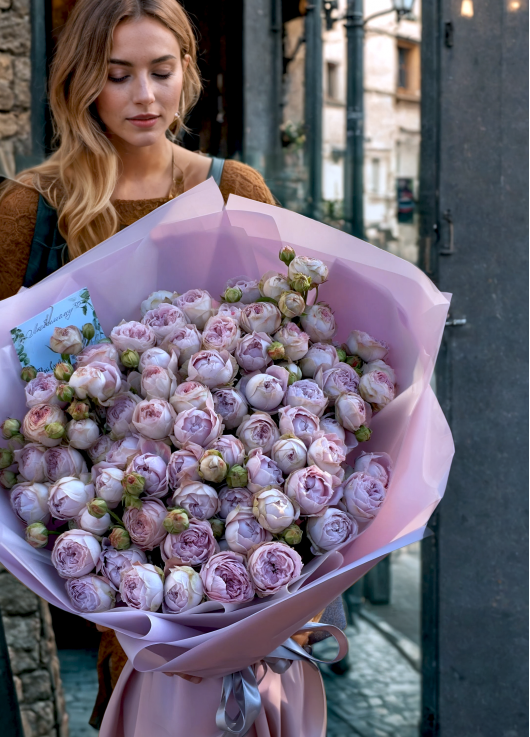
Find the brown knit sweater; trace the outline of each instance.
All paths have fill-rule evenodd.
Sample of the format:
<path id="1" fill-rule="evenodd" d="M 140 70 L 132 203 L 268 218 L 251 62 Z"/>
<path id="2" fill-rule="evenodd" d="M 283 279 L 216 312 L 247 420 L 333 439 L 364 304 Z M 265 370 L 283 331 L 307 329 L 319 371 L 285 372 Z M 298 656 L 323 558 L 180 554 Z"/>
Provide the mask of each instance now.
<path id="1" fill-rule="evenodd" d="M 22 285 L 27 267 L 36 221 L 39 193 L 21 185 L 13 188 L 0 203 L 0 251 L 2 267 L 0 271 L 0 299 L 4 299 L 15 294 Z M 259 173 L 243 163 L 227 159 L 224 166 L 219 188 L 226 203 L 229 194 L 234 194 L 265 203 L 274 204 L 273 196 Z M 170 197 L 157 199 L 129 201 L 115 200 L 114 205 L 122 226 L 128 226 L 168 201 Z"/>

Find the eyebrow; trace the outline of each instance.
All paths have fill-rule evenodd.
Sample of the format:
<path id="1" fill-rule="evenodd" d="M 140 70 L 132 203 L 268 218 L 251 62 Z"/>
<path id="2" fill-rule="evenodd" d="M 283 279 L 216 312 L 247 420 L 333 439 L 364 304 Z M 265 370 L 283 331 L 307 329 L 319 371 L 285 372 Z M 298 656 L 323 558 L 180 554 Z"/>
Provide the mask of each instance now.
<path id="1" fill-rule="evenodd" d="M 156 58 L 149 63 L 155 64 L 164 62 L 173 59 L 177 58 L 173 55 L 169 54 L 164 56 Z M 118 59 L 109 59 L 109 63 L 113 64 L 117 64 L 123 66 L 131 67 L 134 65 L 130 62 Z"/>

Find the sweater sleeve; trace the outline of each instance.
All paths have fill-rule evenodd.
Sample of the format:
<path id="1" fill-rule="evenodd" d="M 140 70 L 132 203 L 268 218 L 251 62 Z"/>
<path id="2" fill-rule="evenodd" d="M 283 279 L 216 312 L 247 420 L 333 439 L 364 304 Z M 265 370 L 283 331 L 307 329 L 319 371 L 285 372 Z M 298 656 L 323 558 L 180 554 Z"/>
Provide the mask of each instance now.
<path id="1" fill-rule="evenodd" d="M 16 293 L 22 285 L 27 267 L 36 221 L 39 195 L 37 191 L 21 185 L 17 185 L 8 191 L 0 202 L 0 299 L 4 299 Z"/>
<path id="2" fill-rule="evenodd" d="M 229 194 L 234 194 L 268 204 L 274 205 L 276 202 L 271 192 L 265 182 L 261 174 L 249 166 L 241 162 L 233 160 L 226 160 L 224 166 L 220 184 L 220 189 L 226 203 Z"/>

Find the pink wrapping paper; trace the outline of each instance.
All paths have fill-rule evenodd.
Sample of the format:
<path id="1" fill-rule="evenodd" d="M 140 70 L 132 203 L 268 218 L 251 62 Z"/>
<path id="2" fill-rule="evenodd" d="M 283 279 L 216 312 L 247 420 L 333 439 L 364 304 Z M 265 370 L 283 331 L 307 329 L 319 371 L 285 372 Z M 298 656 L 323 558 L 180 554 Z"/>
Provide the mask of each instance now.
<path id="1" fill-rule="evenodd" d="M 225 209 L 219 188 L 210 180 L 158 209 L 30 289 L 0 303 L 0 404 L 3 416 L 22 417 L 26 410 L 19 363 L 8 330 L 82 287 L 88 287 L 105 333 L 122 319 L 139 319 L 139 302 L 157 288 L 182 292 L 192 287 L 206 288 L 217 299 L 229 277 L 244 274 L 256 279 L 269 270 L 279 270 L 278 251 L 283 242 L 294 246 L 298 254 L 322 258 L 329 267 L 329 281 L 320 288 L 319 299 L 329 301 L 336 313 L 339 340 L 344 340 L 352 329 L 361 329 L 391 344 L 388 360 L 397 373 L 397 398 L 374 418 L 372 438 L 361 450 L 386 451 L 393 457 L 395 468 L 387 499 L 376 520 L 359 538 L 340 551 L 317 558 L 305 567 L 301 579 L 272 597 L 239 607 L 205 602 L 190 613 L 168 615 L 121 608 L 84 617 L 116 630 L 132 664 L 125 670 L 108 709 L 101 732 L 102 737 L 139 737 L 147 734 L 207 737 L 221 735 L 206 715 L 220 697 L 220 677 L 258 662 L 369 570 L 384 554 L 422 538 L 429 518 L 444 492 L 454 450 L 449 428 L 429 384 L 450 302 L 421 271 L 407 262 L 337 230 L 282 209 L 231 195 Z M 325 707 L 320 676 L 306 664 L 295 663 L 283 677 L 270 672 L 261 684 L 263 709 L 249 735 L 260 737 L 324 737 Z M 49 551 L 34 550 L 23 540 L 23 529 L 10 509 L 7 493 L 0 496 L 0 561 L 31 589 L 57 607 L 72 611 L 63 583 L 51 565 Z M 172 714 L 191 699 L 204 703 L 200 727 L 194 722 L 175 730 Z M 199 686 L 162 675 L 161 671 L 188 673 L 206 678 Z M 171 694 L 171 708 L 163 714 L 158 706 L 162 694 Z M 311 715 L 306 731 L 299 732 L 302 711 Z M 355 448 L 349 462 L 361 452 Z M 279 708 L 288 701 L 289 709 Z"/>

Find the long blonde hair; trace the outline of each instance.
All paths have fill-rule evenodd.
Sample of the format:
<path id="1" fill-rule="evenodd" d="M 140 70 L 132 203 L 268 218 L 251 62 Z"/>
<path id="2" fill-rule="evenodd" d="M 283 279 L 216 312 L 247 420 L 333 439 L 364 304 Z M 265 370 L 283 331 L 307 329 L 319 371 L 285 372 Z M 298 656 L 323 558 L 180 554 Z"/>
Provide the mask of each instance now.
<path id="1" fill-rule="evenodd" d="M 177 37 L 182 56 L 189 55 L 190 60 L 184 75 L 179 110 L 182 116 L 170 126 L 170 133 L 175 135 L 200 94 L 201 86 L 196 57 L 196 43 L 192 28 L 185 11 L 176 0 L 78 0 L 61 34 L 51 69 L 49 96 L 57 148 L 47 161 L 20 174 L 18 178 L 20 182 L 39 191 L 57 209 L 59 230 L 67 242 L 71 259 L 78 256 L 117 232 L 118 218 L 111 199 L 118 178 L 119 162 L 116 150 L 105 134 L 95 109 L 95 101 L 106 83 L 114 30 L 120 22 L 148 16 L 161 22 Z"/>

